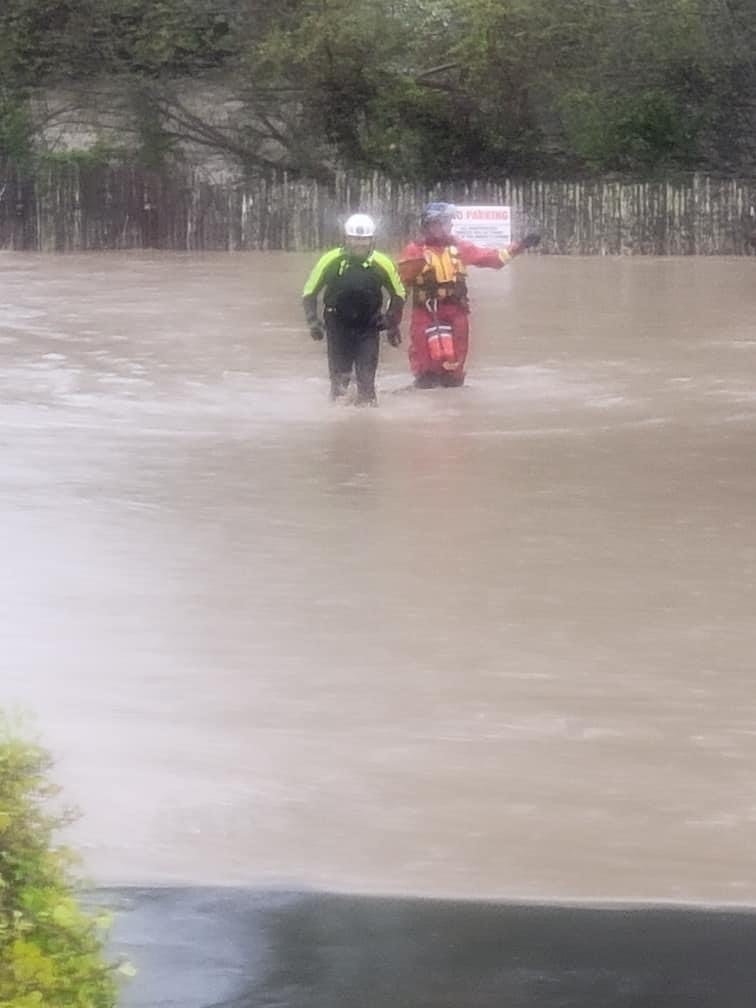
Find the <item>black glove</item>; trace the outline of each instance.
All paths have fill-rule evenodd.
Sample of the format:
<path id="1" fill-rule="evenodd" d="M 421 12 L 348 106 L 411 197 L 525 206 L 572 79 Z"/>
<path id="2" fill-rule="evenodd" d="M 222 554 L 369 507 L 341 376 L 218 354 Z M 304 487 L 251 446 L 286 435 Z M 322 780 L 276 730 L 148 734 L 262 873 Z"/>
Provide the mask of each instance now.
<path id="1" fill-rule="evenodd" d="M 525 237 L 519 243 L 523 249 L 527 249 L 538 245 L 542 239 L 540 234 L 531 232 L 525 235 Z"/>
<path id="2" fill-rule="evenodd" d="M 386 336 L 387 340 L 392 347 L 398 347 L 401 343 L 402 339 L 400 330 L 398 326 L 394 325 L 388 327 L 386 331 Z"/>
<path id="3" fill-rule="evenodd" d="M 316 341 L 321 341 L 324 337 L 324 332 L 323 327 L 320 321 L 314 320 L 309 322 L 309 330 L 311 338 Z"/>

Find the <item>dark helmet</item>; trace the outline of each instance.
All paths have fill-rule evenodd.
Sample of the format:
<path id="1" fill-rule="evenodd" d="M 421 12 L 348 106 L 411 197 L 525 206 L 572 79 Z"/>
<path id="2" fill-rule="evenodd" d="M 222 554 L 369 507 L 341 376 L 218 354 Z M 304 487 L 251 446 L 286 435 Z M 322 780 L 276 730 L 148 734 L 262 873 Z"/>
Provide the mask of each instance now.
<path id="1" fill-rule="evenodd" d="M 420 223 L 423 229 L 433 222 L 440 221 L 446 222 L 450 227 L 454 217 L 456 208 L 453 204 L 442 202 L 432 202 L 425 207 L 422 213 Z"/>

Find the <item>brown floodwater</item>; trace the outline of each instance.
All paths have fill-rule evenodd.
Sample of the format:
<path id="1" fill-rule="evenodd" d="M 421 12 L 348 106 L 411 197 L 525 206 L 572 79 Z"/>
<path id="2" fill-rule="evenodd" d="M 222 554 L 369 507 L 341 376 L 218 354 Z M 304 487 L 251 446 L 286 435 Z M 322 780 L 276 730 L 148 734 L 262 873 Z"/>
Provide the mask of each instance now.
<path id="1" fill-rule="evenodd" d="M 314 257 L 288 254 L 96 254 L 64 257 L 0 254 L 0 518 L 5 544 L 0 606 L 2 705 L 27 712 L 57 760 L 57 777 L 83 815 L 71 833 L 95 882 L 279 883 L 341 890 L 514 898 L 756 902 L 756 259 L 561 258 L 531 255 L 500 272 L 473 275 L 474 333 L 467 388 L 395 394 L 409 383 L 405 351 L 383 347 L 376 411 L 329 404 L 324 350 L 309 340 L 301 318 L 300 290 Z"/>

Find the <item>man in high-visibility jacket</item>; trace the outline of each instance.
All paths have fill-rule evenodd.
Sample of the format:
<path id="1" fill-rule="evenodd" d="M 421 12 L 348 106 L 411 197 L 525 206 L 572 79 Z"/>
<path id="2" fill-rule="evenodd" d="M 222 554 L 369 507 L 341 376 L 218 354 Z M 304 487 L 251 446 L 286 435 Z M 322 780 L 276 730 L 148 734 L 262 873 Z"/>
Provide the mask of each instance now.
<path id="1" fill-rule="evenodd" d="M 376 405 L 375 377 L 379 355 L 379 331 L 385 327 L 388 342 L 395 348 L 401 344 L 400 326 L 406 293 L 395 266 L 389 257 L 374 249 L 375 223 L 367 214 L 353 214 L 344 224 L 344 244 L 323 254 L 314 267 L 303 289 L 303 306 L 311 337 L 321 341 L 325 333 L 318 318 L 317 299 L 322 290 L 327 351 L 332 400 L 345 396 L 354 367 L 357 387 L 357 405 Z M 384 289 L 388 296 L 388 305 L 383 313 Z"/>
<path id="2" fill-rule="evenodd" d="M 465 379 L 465 365 L 469 342 L 469 302 L 466 278 L 467 266 L 473 266 L 500 269 L 515 256 L 538 243 L 541 237 L 533 233 L 504 249 L 485 248 L 452 236 L 455 207 L 446 203 L 431 203 L 425 209 L 421 218 L 421 236 L 407 245 L 399 256 L 398 271 L 403 283 L 412 293 L 409 357 L 416 387 L 461 386 Z"/>

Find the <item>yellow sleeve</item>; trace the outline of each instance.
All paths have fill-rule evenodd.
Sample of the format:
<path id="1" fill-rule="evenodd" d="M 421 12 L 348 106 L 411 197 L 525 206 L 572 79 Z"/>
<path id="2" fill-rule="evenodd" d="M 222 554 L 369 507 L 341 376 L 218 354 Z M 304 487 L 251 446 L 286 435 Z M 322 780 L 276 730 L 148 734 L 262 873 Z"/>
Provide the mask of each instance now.
<path id="1" fill-rule="evenodd" d="M 395 265 L 391 259 L 383 253 L 375 252 L 374 259 L 382 268 L 386 275 L 390 292 L 403 300 L 406 299 L 406 290 Z"/>

